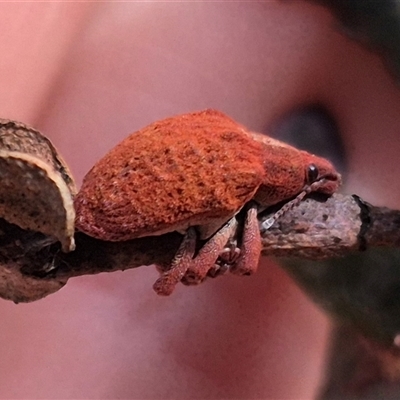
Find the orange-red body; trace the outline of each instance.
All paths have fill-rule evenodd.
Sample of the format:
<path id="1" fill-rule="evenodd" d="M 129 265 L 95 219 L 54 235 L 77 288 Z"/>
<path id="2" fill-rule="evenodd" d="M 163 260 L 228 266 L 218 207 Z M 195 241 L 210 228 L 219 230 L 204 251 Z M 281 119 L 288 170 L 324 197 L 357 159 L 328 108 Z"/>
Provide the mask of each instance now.
<path id="1" fill-rule="evenodd" d="M 206 263 L 213 263 L 224 245 L 235 236 L 236 224 L 227 224 L 251 199 L 265 207 L 290 199 L 302 193 L 316 190 L 331 195 L 340 185 L 340 177 L 330 162 L 263 135 L 252 132 L 220 112 L 211 109 L 169 118 L 152 124 L 129 136 L 113 149 L 91 169 L 84 179 L 82 187 L 75 200 L 77 228 L 91 236 L 107 241 L 121 241 L 175 231 L 187 232 L 195 227 L 198 236 L 203 239 L 212 237 L 210 246 L 217 255 Z M 256 219 L 257 210 L 249 210 L 243 235 L 242 264 L 249 259 L 253 265 L 258 259 L 260 250 L 258 227 Z M 189 267 L 185 264 L 185 268 L 171 267 L 175 275 L 166 277 L 156 290 L 163 294 L 169 293 L 173 281 L 180 280 Z M 197 239 L 192 233 L 183 243 L 184 260 L 191 260 L 193 255 L 187 257 L 187 248 L 194 249 L 192 241 Z M 206 248 L 204 255 L 200 252 L 193 265 L 204 264 L 204 257 L 209 258 L 210 251 Z M 240 266 L 240 270 L 245 273 L 247 267 Z M 180 259 L 175 259 L 173 263 L 179 264 Z M 207 271 L 208 266 L 201 271 Z"/>
<path id="2" fill-rule="evenodd" d="M 190 226 L 199 226 L 230 218 L 247 202 L 253 198 L 264 206 L 272 205 L 295 196 L 302 191 L 307 182 L 307 166 L 312 163 L 316 165 L 321 173 L 338 176 L 331 164 L 327 161 L 260 134 L 250 133 L 242 126 L 218 111 L 208 110 L 169 118 L 152 124 L 129 136 L 112 150 L 91 169 L 84 179 L 82 187 L 75 200 L 77 216 L 76 223 L 77 228 L 96 238 L 112 241 L 119 241 L 185 229 Z M 329 194 L 334 192 L 338 185 L 338 180 L 329 181 L 319 190 Z"/>

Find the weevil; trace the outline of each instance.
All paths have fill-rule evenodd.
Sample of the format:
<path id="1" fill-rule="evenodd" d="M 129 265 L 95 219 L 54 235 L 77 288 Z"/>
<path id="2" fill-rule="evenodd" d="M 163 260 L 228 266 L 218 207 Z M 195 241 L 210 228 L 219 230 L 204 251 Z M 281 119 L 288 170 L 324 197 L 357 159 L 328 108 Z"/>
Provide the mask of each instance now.
<path id="1" fill-rule="evenodd" d="M 184 235 L 180 246 L 168 269 L 163 271 L 153 287 L 158 294 L 170 295 L 178 282 L 189 276 L 191 282 L 201 282 L 210 270 L 215 270 L 216 260 L 227 259 L 228 269 L 235 274 L 248 275 L 256 271 L 261 251 L 260 230 L 257 217 L 259 209 L 290 200 L 285 206 L 266 222 L 262 228 L 267 229 L 285 210 L 298 202 L 308 193 L 316 191 L 332 195 L 340 185 L 340 176 L 329 161 L 293 147 L 264 135 L 252 132 L 219 111 L 205 110 L 168 118 L 154 123 L 130 135 L 95 164 L 85 177 L 81 188 L 75 199 L 76 219 L 76 228 L 93 237 L 108 241 L 123 241 L 177 231 Z M 238 246 L 233 245 L 240 222 L 242 231 Z M 237 221 L 236 216 L 243 209 L 245 213 L 244 222 Z"/>

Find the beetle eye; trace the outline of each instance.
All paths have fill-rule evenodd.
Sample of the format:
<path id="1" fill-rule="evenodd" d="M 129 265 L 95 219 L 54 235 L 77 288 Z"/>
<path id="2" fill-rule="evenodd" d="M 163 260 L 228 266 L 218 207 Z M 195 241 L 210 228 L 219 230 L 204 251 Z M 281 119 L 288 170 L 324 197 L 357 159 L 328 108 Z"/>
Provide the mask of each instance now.
<path id="1" fill-rule="evenodd" d="M 307 168 L 307 180 L 309 184 L 310 184 L 317 180 L 319 173 L 318 167 L 314 164 L 309 164 Z"/>

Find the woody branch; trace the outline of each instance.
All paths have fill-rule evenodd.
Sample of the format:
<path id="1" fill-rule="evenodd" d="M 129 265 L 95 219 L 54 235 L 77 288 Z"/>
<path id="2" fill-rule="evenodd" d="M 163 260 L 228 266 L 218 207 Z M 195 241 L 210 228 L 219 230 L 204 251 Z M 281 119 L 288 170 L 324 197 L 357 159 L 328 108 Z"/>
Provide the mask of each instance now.
<path id="1" fill-rule="evenodd" d="M 327 199 L 319 199 L 313 195 L 288 212 L 268 230 L 262 233 L 262 252 L 264 256 L 298 257 L 316 260 L 342 256 L 371 247 L 382 246 L 397 247 L 400 242 L 399 218 L 400 212 L 383 208 L 377 208 L 363 202 L 355 196 L 336 194 Z M 78 232 L 76 236 L 76 251 L 66 254 L 62 253 L 57 244 L 41 249 L 42 235 L 36 236 L 3 221 L 3 238 L 0 244 L 0 256 L 3 268 L 22 271 L 22 276 L 28 276 L 43 280 L 67 279 L 76 276 L 134 268 L 145 265 L 156 264 L 162 265 L 170 262 L 183 237 L 177 233 L 149 237 L 123 242 L 102 242 Z M 260 222 L 266 219 L 269 215 L 260 215 Z"/>
<path id="2" fill-rule="evenodd" d="M 34 301 L 58 290 L 72 277 L 76 276 L 123 270 L 152 264 L 165 265 L 171 261 L 182 239 L 181 235 L 177 233 L 142 238 L 124 242 L 103 242 L 78 232 L 75 236 L 77 246 L 75 252 L 63 253 L 58 242 L 48 246 L 48 239 L 44 235 L 23 230 L 0 219 L 0 296 L 17 302 Z M 310 197 L 288 212 L 282 217 L 268 230 L 262 233 L 262 252 L 263 256 L 295 257 L 316 260 L 345 256 L 352 253 L 376 246 L 398 247 L 400 243 L 400 211 L 376 207 L 365 203 L 356 196 L 335 194 L 327 199 L 322 199 L 315 196 Z M 261 214 L 260 223 L 270 216 Z"/>

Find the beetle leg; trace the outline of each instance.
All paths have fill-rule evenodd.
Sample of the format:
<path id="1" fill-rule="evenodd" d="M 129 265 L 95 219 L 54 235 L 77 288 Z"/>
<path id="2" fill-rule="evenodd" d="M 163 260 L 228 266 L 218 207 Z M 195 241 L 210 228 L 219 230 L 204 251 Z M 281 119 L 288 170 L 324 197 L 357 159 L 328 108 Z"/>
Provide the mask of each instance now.
<path id="1" fill-rule="evenodd" d="M 235 217 L 233 217 L 218 231 L 208 240 L 200 250 L 198 254 L 192 262 L 188 269 L 186 274 L 182 280 L 182 283 L 190 285 L 201 283 L 206 277 L 209 270 L 213 268 L 219 255 L 220 255 L 229 239 L 235 234 L 237 227 L 237 222 Z"/>
<path id="2" fill-rule="evenodd" d="M 242 241 L 240 249 L 240 254 L 236 263 L 232 266 L 230 270 L 233 274 L 242 275 L 250 275 L 256 271 L 261 253 L 261 239 L 257 216 L 258 211 L 256 206 L 252 205 L 247 211 L 242 237 Z"/>
<path id="3" fill-rule="evenodd" d="M 157 294 L 167 296 L 172 293 L 176 285 L 183 277 L 193 259 L 196 245 L 197 235 L 194 227 L 189 227 L 183 240 L 171 263 L 171 266 L 168 271 L 164 272 L 154 284 L 153 287 Z"/>
<path id="4" fill-rule="evenodd" d="M 238 259 L 240 254 L 240 250 L 237 245 L 237 241 L 235 238 L 231 237 L 225 247 L 220 254 L 216 262 L 212 268 L 208 271 L 207 276 L 214 278 L 222 275 L 226 273 L 230 268 L 230 267 L 236 263 Z"/>

